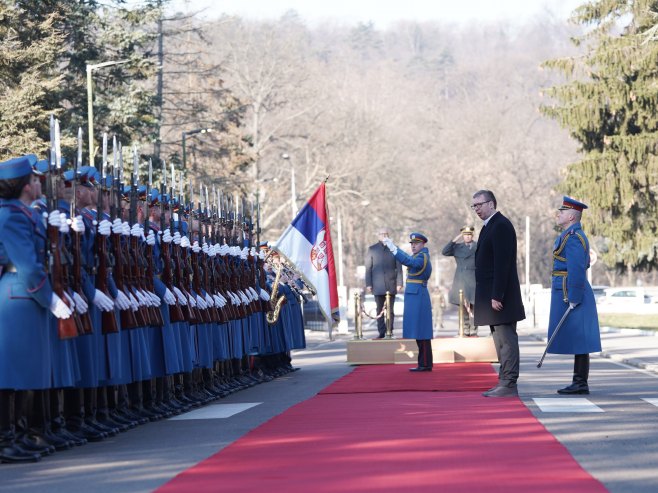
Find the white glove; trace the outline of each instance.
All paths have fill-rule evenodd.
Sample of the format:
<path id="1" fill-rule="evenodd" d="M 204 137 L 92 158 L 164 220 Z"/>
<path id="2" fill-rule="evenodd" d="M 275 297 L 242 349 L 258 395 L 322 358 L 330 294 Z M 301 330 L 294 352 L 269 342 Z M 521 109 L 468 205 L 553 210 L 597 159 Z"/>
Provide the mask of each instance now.
<path id="1" fill-rule="evenodd" d="M 220 308 L 224 307 L 226 303 L 226 301 L 220 295 L 216 294 L 212 295 L 213 298 L 216 306 Z"/>
<path id="2" fill-rule="evenodd" d="M 122 234 L 123 232 L 123 222 L 118 218 L 117 218 L 113 221 L 112 226 L 112 232 L 115 234 Z"/>
<path id="3" fill-rule="evenodd" d="M 176 303 L 176 298 L 172 292 L 167 287 L 166 289 L 163 298 L 166 304 L 171 305 L 175 305 Z"/>
<path id="4" fill-rule="evenodd" d="M 205 254 L 209 255 L 210 253 L 210 248 L 208 244 L 209 243 L 204 242 L 203 245 L 202 250 Z"/>
<path id="5" fill-rule="evenodd" d="M 386 238 L 383 240 L 383 244 L 392 252 L 394 256 L 396 254 L 398 249 L 397 248 L 394 244 L 390 238 Z"/>
<path id="6" fill-rule="evenodd" d="M 179 232 L 177 231 L 176 231 L 173 236 L 173 241 L 176 245 L 180 245 L 181 243 L 181 236 Z"/>
<path id="7" fill-rule="evenodd" d="M 151 246 L 154 246 L 156 241 L 155 235 L 153 231 L 150 231 L 147 237 L 146 238 L 146 243 Z"/>
<path id="8" fill-rule="evenodd" d="M 178 300 L 181 305 L 188 305 L 187 300 L 185 296 L 180 289 L 175 286 L 172 286 L 173 289 L 175 294 L 178 299 Z"/>
<path id="9" fill-rule="evenodd" d="M 135 289 L 134 293 L 140 305 L 140 306 L 144 306 L 148 307 L 152 306 L 152 303 L 149 297 L 142 291 L 138 289 Z"/>
<path id="10" fill-rule="evenodd" d="M 69 221 L 67 219 L 66 214 L 62 213 L 60 213 L 60 228 L 59 226 L 60 233 L 68 234 L 70 229 L 69 225 Z"/>
<path id="11" fill-rule="evenodd" d="M 210 307 L 216 306 L 214 300 L 210 294 L 208 293 L 206 293 L 205 298 L 206 304 Z"/>
<path id="12" fill-rule="evenodd" d="M 248 305 L 250 301 L 247 297 L 244 292 L 240 290 L 238 293 L 239 293 L 241 299 L 243 304 L 246 305 Z"/>
<path id="13" fill-rule="evenodd" d="M 128 222 L 124 222 L 122 225 L 122 229 L 121 234 L 125 236 L 130 236 L 131 230 L 130 226 Z"/>
<path id="14" fill-rule="evenodd" d="M 71 226 L 71 228 L 73 231 L 81 234 L 85 232 L 85 226 L 82 217 L 79 215 L 72 219 Z"/>
<path id="15" fill-rule="evenodd" d="M 255 247 L 251 247 L 250 253 L 249 251 L 250 256 L 255 257 L 257 256 L 257 253 Z"/>
<path id="16" fill-rule="evenodd" d="M 56 294 L 52 293 L 51 301 L 50 306 L 50 310 L 54 316 L 60 319 L 65 319 L 69 318 L 72 314 L 72 309 L 68 307 L 64 301 Z"/>
<path id="17" fill-rule="evenodd" d="M 154 293 L 150 291 L 145 291 L 145 292 L 150 298 L 152 302 L 152 306 L 157 307 L 161 306 L 161 301 L 159 297 Z"/>
<path id="18" fill-rule="evenodd" d="M 181 238 L 180 245 L 183 248 L 190 248 L 191 245 L 189 240 L 187 236 L 184 236 Z"/>
<path id="19" fill-rule="evenodd" d="M 96 288 L 95 293 L 93 300 L 94 305 L 102 311 L 109 312 L 114 309 L 114 304 L 111 298 L 101 291 Z"/>
<path id="20" fill-rule="evenodd" d="M 253 287 L 249 287 L 248 289 L 251 294 L 251 299 L 255 301 L 259 299 L 259 295 L 258 294 L 254 289 Z"/>
<path id="21" fill-rule="evenodd" d="M 190 293 L 188 296 L 188 300 L 189 304 L 192 308 L 196 307 L 196 302 L 194 298 Z"/>
<path id="22" fill-rule="evenodd" d="M 98 228 L 98 233 L 103 236 L 107 236 L 106 237 L 110 235 L 112 231 L 112 223 L 106 219 L 104 219 L 99 223 Z"/>
<path id="23" fill-rule="evenodd" d="M 143 236 L 143 231 L 139 224 L 135 223 L 132 227 L 130 232 L 131 236 L 135 237 L 140 238 Z"/>
<path id="24" fill-rule="evenodd" d="M 123 292 L 119 290 L 117 294 L 117 296 L 114 301 L 115 301 L 116 306 L 121 310 L 126 310 L 132 307 L 129 299 L 128 298 Z"/>
<path id="25" fill-rule="evenodd" d="M 569 305 L 570 309 L 572 309 L 572 310 L 576 308 L 580 303 L 572 302 L 570 302 Z"/>
<path id="26" fill-rule="evenodd" d="M 260 260 L 264 260 L 265 259 L 265 255 L 264 251 L 260 251 L 258 255 L 258 256 Z"/>
<path id="27" fill-rule="evenodd" d="M 79 293 L 73 291 L 73 299 L 76 311 L 80 314 L 82 314 L 86 313 L 88 309 L 88 305 L 86 301 L 82 298 Z"/>
<path id="28" fill-rule="evenodd" d="M 207 309 L 208 307 L 208 305 L 203 298 L 199 295 L 196 296 L 196 300 L 197 306 L 201 309 Z"/>
<path id="29" fill-rule="evenodd" d="M 133 293 L 128 293 L 128 299 L 130 300 L 131 308 L 133 311 L 137 311 L 139 308 L 139 303 Z"/>
<path id="30" fill-rule="evenodd" d="M 48 216 L 48 224 L 53 227 L 59 228 L 61 225 L 61 214 L 59 210 L 55 210 L 57 211 L 52 211 Z"/>
<path id="31" fill-rule="evenodd" d="M 173 239 L 169 228 L 167 228 L 164 232 L 162 237 L 162 241 L 166 243 L 171 243 Z"/>
<path id="32" fill-rule="evenodd" d="M 198 253 L 202 250 L 201 249 L 199 245 L 198 241 L 195 240 L 193 245 L 192 246 L 192 250 L 194 253 Z"/>
<path id="33" fill-rule="evenodd" d="M 268 292 L 267 294 L 267 291 L 261 288 L 260 291 L 260 298 L 265 301 L 269 301 L 270 300 L 270 296 Z"/>

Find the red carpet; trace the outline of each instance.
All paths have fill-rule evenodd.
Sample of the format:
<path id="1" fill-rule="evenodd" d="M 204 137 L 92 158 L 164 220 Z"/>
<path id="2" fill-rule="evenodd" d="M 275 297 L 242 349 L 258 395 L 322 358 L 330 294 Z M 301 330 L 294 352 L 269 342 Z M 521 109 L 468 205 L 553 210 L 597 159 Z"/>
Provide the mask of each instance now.
<path id="1" fill-rule="evenodd" d="M 432 372 L 413 373 L 407 370 L 415 365 L 366 365 L 357 367 L 354 371 L 338 380 L 320 392 L 322 394 L 377 393 L 382 392 L 415 391 L 477 391 L 482 392 L 496 385 L 497 377 L 493 371 L 490 363 L 456 363 L 434 365 Z"/>
<path id="2" fill-rule="evenodd" d="M 324 393 L 293 407 L 254 430 L 222 451 L 181 474 L 158 490 L 162 493 L 247 492 L 261 491 L 304 493 L 364 492 L 371 493 L 428 492 L 583 493 L 606 492 L 605 488 L 581 468 L 562 445 L 537 421 L 519 399 L 488 399 L 475 392 L 414 392 L 338 394 L 330 391 L 347 384 L 359 389 L 358 383 L 344 379 L 329 387 Z M 401 366 L 395 366 L 402 380 L 407 380 L 407 374 Z M 354 373 L 354 377 L 368 374 L 361 367 Z"/>

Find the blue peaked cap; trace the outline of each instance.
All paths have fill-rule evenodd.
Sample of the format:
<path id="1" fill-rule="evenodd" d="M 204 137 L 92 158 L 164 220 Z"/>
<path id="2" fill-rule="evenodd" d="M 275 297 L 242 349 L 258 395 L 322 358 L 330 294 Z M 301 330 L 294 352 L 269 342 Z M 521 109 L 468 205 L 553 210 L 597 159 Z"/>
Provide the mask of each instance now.
<path id="1" fill-rule="evenodd" d="M 426 236 L 421 233 L 415 232 L 410 234 L 410 243 L 416 243 L 421 242 L 425 243 L 429 241 L 428 240 Z"/>
<path id="2" fill-rule="evenodd" d="M 26 176 L 33 173 L 38 174 L 42 174 L 32 167 L 37 163 L 38 159 L 35 155 L 29 154 L 24 156 L 7 160 L 0 163 L 0 179 L 5 180 L 19 178 Z"/>

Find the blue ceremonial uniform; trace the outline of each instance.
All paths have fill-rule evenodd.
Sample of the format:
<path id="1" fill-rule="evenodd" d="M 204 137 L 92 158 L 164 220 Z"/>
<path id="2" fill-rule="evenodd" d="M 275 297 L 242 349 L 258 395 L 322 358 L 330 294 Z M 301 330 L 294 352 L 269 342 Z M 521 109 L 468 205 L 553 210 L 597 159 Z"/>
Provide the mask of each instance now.
<path id="1" fill-rule="evenodd" d="M 415 339 L 431 339 L 433 334 L 432 317 L 432 305 L 426 283 L 432 274 L 432 264 L 430 260 L 430 251 L 426 248 L 422 248 L 416 255 L 412 256 L 399 249 L 395 254 L 395 258 L 403 265 L 407 265 L 407 280 L 404 292 L 404 312 L 402 326 L 402 333 L 404 338 Z M 419 234 L 414 232 L 411 236 L 414 242 L 414 236 Z M 423 236 L 424 241 L 428 240 Z"/>
<path id="2" fill-rule="evenodd" d="M 563 229 L 562 234 L 556 239 L 553 251 L 553 260 L 551 306 L 549 324 L 549 338 L 555 335 L 546 352 L 561 354 L 574 354 L 574 371 L 571 385 L 558 390 L 558 394 L 589 394 L 588 382 L 590 361 L 589 353 L 601 351 L 601 344 L 595 299 L 590 285 L 586 278 L 586 272 L 590 265 L 589 252 L 589 243 L 581 227 L 580 220 L 583 210 L 589 208 L 585 204 L 569 197 L 565 196 L 556 218 L 557 225 Z M 562 325 L 557 332 L 559 321 L 566 315 Z"/>
<path id="3" fill-rule="evenodd" d="M 429 252 L 427 248 L 422 248 L 418 254 L 412 256 L 398 249 L 394 257 L 408 268 L 405 290 L 403 321 L 403 337 L 415 339 L 431 339 L 433 335 L 432 311 L 430 297 L 427 287 L 427 283 L 432 271 Z"/>
<path id="4" fill-rule="evenodd" d="M 52 290 L 46 271 L 46 239 L 43 228 L 38 225 L 39 217 L 28 207 L 18 199 L 0 199 L 0 268 L 2 272 L 0 279 L 0 359 L 0 389 L 15 389 L 20 390 L 49 388 L 51 384 L 51 357 L 49 344 L 48 311 L 52 296 Z"/>
<path id="5" fill-rule="evenodd" d="M 411 233 L 409 242 L 423 245 L 412 257 L 399 249 L 395 250 L 389 247 L 394 252 L 395 259 L 408 268 L 405 292 L 405 302 L 403 316 L 403 337 L 416 339 L 418 350 L 418 366 L 410 371 L 431 371 L 433 364 L 431 341 L 433 334 L 433 322 L 431 301 L 427 287 L 428 280 L 431 275 L 432 269 L 429 252 L 424 246 L 427 241 L 426 237 L 419 233 Z"/>
<path id="6" fill-rule="evenodd" d="M 563 325 L 548 349 L 548 353 L 561 354 L 582 354 L 601 351 L 601 345 L 598 318 L 595 301 L 592 289 L 586 277 L 586 271 L 589 267 L 589 244 L 579 222 L 568 228 L 556 239 L 553 254 L 554 259 L 553 263 L 551 303 L 548 337 L 550 337 L 570 303 L 578 303 L 577 307 L 569 314 Z"/>

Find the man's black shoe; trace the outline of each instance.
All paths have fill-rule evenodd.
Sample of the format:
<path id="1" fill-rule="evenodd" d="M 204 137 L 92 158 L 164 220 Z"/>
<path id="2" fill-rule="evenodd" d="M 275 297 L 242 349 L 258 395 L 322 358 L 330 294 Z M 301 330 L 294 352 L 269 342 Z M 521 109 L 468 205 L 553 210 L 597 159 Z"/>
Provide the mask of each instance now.
<path id="1" fill-rule="evenodd" d="M 430 372 L 432 371 L 432 367 L 417 367 L 409 369 L 409 371 L 414 372 Z"/>
<path id="2" fill-rule="evenodd" d="M 572 383 L 572 384 L 564 388 L 557 391 L 558 394 L 565 395 L 585 395 L 590 393 L 589 389 L 587 384 L 579 383 Z"/>

